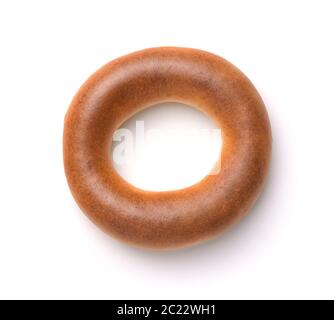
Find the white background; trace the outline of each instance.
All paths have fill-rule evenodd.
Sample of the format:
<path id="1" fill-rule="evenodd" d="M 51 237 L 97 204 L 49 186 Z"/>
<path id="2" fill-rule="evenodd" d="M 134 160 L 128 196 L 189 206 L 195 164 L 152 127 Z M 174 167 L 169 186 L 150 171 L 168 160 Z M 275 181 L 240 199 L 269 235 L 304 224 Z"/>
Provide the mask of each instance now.
<path id="1" fill-rule="evenodd" d="M 333 1 L 144 1 L 0 1 L 0 140 L 1 144 L 0 173 L 0 298 L 218 298 L 334 298 L 334 168 L 334 123 L 334 61 L 334 12 Z M 85 218 L 72 199 L 63 173 L 62 154 L 63 118 L 71 99 L 84 80 L 99 67 L 111 59 L 135 50 L 160 45 L 168 45 L 200 48 L 223 56 L 239 67 L 252 80 L 265 101 L 271 120 L 274 140 L 271 173 L 264 192 L 252 212 L 238 225 L 217 240 L 189 249 L 173 252 L 152 252 L 132 248 L 117 242 L 102 233 Z"/>

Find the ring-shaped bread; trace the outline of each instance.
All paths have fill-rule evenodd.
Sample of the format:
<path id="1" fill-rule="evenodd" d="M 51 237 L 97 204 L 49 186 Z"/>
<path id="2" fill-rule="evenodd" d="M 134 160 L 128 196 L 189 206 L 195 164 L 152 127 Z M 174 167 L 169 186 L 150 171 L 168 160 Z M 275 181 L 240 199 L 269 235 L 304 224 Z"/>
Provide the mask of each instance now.
<path id="1" fill-rule="evenodd" d="M 64 162 L 67 179 L 74 198 L 80 207 L 91 220 L 112 236 L 137 246 L 160 249 L 169 249 L 191 245 L 211 238 L 219 234 L 248 211 L 257 199 L 263 185 L 269 166 L 271 150 L 271 130 L 265 106 L 255 88 L 243 73 L 224 59 L 210 53 L 194 49 L 169 47 L 142 50 L 119 58 L 103 66 L 86 81 L 74 98 L 66 115 L 64 131 Z M 209 175 L 195 185 L 180 190 L 161 192 L 156 192 L 141 190 L 128 183 L 114 170 L 111 159 L 111 146 L 113 133 L 123 122 L 139 111 L 155 104 L 169 101 L 181 102 L 197 107 L 214 120 L 221 127 L 224 141 L 221 157 L 221 169 L 217 175 Z"/>

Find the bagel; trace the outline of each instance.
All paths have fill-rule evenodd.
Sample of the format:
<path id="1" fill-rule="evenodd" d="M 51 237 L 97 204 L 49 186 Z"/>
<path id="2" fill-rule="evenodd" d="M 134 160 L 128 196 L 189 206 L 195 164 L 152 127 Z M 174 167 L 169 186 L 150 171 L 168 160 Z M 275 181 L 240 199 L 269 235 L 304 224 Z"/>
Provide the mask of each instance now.
<path id="1" fill-rule="evenodd" d="M 220 234 L 229 226 L 240 219 L 254 204 L 263 186 L 269 167 L 271 152 L 271 130 L 266 108 L 256 89 L 244 74 L 225 59 L 210 53 L 195 49 L 171 47 L 163 47 L 142 50 L 113 60 L 94 73 L 83 85 L 73 99 L 65 117 L 63 144 L 64 167 L 70 189 L 77 203 L 82 210 L 93 222 L 110 235 L 125 242 L 137 246 L 156 249 L 171 249 L 188 246 L 210 239 Z M 126 182 L 113 167 L 111 159 L 111 147 L 113 134 L 124 121 L 143 109 L 162 102 L 179 102 L 198 107 L 203 112 L 213 119 L 221 127 L 224 143 L 221 153 L 221 170 L 216 174 L 207 176 L 199 182 L 185 189 L 159 192 L 142 190 Z"/>

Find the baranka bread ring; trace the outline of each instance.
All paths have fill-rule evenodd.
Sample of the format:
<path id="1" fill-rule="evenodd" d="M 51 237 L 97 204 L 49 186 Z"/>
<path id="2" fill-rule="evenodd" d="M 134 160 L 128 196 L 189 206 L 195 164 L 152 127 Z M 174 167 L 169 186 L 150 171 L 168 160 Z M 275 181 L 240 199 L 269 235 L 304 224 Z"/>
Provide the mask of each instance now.
<path id="1" fill-rule="evenodd" d="M 245 75 L 229 62 L 211 53 L 194 49 L 170 47 L 148 49 L 133 53 L 114 60 L 102 67 L 87 80 L 73 99 L 65 118 L 63 145 L 65 171 L 72 194 L 83 212 L 96 224 L 112 236 L 135 246 L 158 249 L 172 249 L 192 245 L 215 237 L 243 216 L 252 206 L 258 197 L 268 171 L 271 153 L 271 135 L 270 124 L 264 104 L 255 88 Z M 162 102 L 178 102 L 196 106 L 215 121 L 221 128 L 224 142 L 221 154 L 221 169 L 217 175 L 209 175 L 194 185 L 180 190 L 157 192 L 141 190 L 128 183 L 114 170 L 111 159 L 111 146 L 113 133 L 125 121 L 139 111 Z"/>

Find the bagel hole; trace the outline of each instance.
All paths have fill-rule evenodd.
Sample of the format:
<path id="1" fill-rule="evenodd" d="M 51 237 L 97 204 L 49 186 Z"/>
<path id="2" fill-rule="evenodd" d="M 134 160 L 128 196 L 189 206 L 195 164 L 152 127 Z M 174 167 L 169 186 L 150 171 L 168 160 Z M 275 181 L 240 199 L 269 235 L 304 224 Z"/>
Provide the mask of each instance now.
<path id="1" fill-rule="evenodd" d="M 137 113 L 125 122 L 115 131 L 111 148 L 111 157 L 113 166 L 120 176 L 135 187 L 149 191 L 169 191 L 182 189 L 195 184 L 208 175 L 218 174 L 220 170 L 220 159 L 223 142 L 221 130 L 217 124 L 209 117 L 198 109 L 181 103 L 169 102 L 155 105 Z"/>

